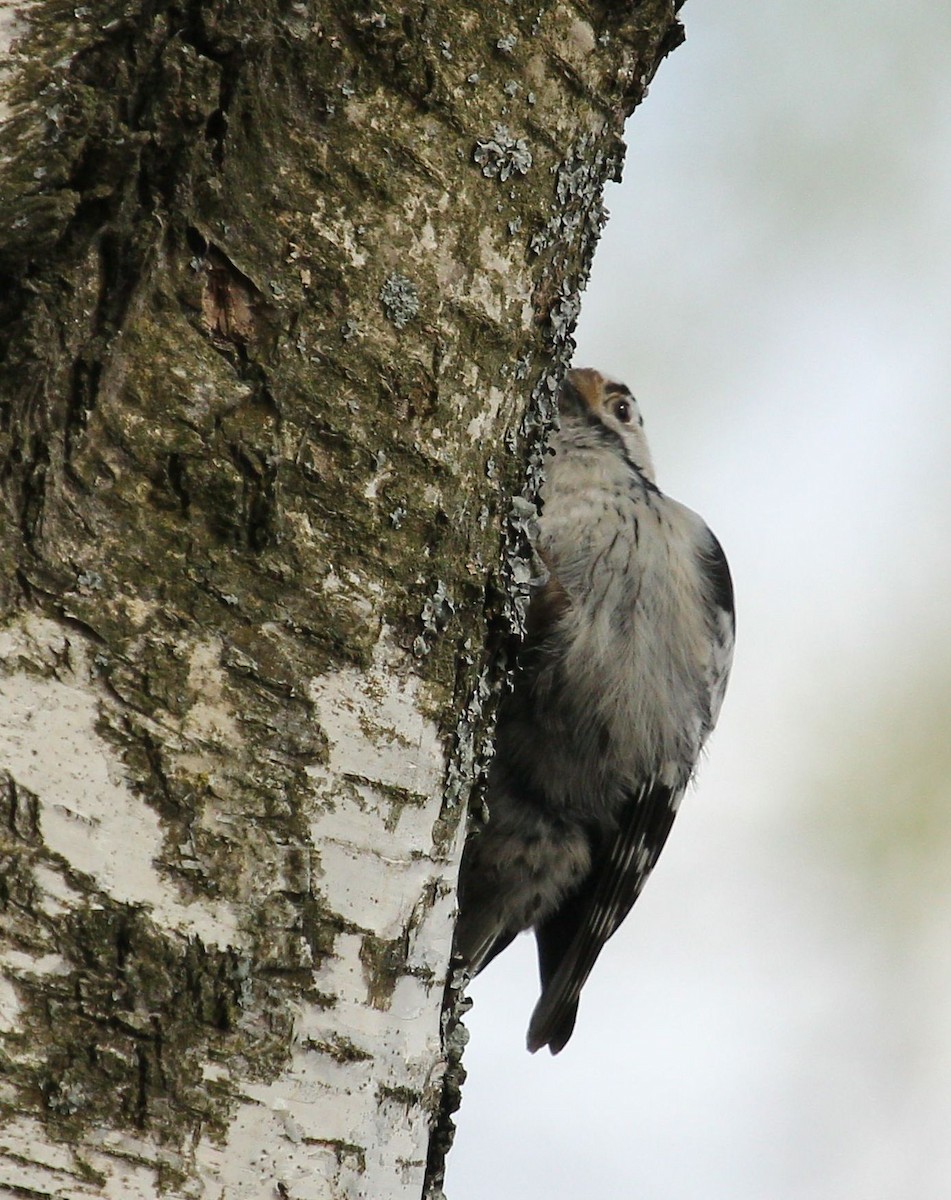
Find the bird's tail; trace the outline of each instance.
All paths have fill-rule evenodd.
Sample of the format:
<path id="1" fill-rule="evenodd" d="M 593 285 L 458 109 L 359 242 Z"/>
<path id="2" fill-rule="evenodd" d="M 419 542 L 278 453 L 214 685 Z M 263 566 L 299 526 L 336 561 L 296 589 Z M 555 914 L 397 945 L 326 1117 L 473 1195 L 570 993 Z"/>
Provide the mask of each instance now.
<path id="1" fill-rule="evenodd" d="M 580 993 L 580 987 L 562 988 L 547 990 L 539 1000 L 532 1015 L 527 1036 L 527 1047 L 532 1054 L 546 1044 L 553 1055 L 559 1053 L 569 1041 L 575 1025 Z"/>

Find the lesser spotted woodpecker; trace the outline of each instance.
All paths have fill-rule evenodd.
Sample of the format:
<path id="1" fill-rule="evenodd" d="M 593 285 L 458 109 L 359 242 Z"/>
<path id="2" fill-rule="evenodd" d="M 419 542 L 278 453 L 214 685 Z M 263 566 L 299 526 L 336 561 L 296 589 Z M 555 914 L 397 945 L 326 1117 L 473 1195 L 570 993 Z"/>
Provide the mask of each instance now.
<path id="1" fill-rule="evenodd" d="M 589 369 L 570 370 L 560 393 L 560 428 L 552 434 L 537 548 L 550 573 L 529 604 L 527 639 L 519 657 L 513 689 L 502 705 L 487 789 L 488 823 L 468 839 L 461 868 L 456 949 L 472 974 L 478 972 L 522 930 L 534 928 L 542 990 L 528 1029 L 528 1048 L 561 1051 L 573 1032 L 580 992 L 604 944 L 628 914 L 658 858 L 706 739 L 717 719 L 731 666 L 734 636 L 733 590 L 727 562 L 716 538 L 699 516 L 658 489 L 636 401 L 627 387 Z"/>

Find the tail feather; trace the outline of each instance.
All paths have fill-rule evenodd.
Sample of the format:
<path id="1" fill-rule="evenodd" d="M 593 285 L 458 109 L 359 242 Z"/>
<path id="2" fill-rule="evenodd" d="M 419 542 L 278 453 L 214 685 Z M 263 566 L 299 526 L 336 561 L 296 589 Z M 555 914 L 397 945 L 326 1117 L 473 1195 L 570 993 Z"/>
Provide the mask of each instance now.
<path id="1" fill-rule="evenodd" d="M 573 965 L 566 966 L 566 960 L 573 964 L 577 958 L 578 933 L 585 921 L 597 879 L 592 874 L 576 892 L 565 900 L 560 908 L 535 929 L 542 994 L 533 1012 L 527 1038 L 528 1049 L 533 1053 L 547 1043 L 553 1055 L 558 1053 L 570 1039 L 575 1023 L 581 987 L 587 975 L 579 980 Z"/>
<path id="2" fill-rule="evenodd" d="M 559 1053 L 570 1039 L 576 1022 L 579 997 L 576 991 L 573 996 L 564 994 L 563 989 L 559 989 L 558 994 L 548 993 L 543 994 L 534 1011 L 530 1022 L 527 1039 L 527 1048 L 532 1054 L 547 1044 L 552 1055 Z"/>

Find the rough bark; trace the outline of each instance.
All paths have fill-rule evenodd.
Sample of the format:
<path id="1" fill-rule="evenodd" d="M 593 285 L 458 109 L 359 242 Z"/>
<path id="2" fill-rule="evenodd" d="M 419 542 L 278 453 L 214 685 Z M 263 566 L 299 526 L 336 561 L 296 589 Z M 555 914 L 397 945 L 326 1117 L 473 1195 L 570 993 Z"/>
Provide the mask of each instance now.
<path id="1" fill-rule="evenodd" d="M 602 184 L 620 170 L 622 123 L 679 31 L 671 0 L 626 4 L 234 3 L 37 1 L 0 7 L 0 739 L 0 1186 L 37 1196 L 417 1197 L 438 1188 L 459 1079 L 457 1027 L 444 1002 L 465 802 L 481 760 L 502 645 L 518 627 L 539 448 L 602 216 Z"/>

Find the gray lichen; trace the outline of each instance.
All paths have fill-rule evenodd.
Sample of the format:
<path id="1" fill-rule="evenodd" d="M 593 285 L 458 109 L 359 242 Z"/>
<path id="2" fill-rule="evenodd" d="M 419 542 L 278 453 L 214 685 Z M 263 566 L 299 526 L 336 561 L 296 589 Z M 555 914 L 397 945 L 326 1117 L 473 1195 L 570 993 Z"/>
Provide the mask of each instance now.
<path id="1" fill-rule="evenodd" d="M 472 158 L 481 168 L 484 176 L 506 182 L 515 174 L 526 175 L 533 164 L 533 157 L 525 139 L 512 137 L 507 125 L 497 123 L 494 127 L 492 138 L 478 140 Z"/>
<path id="2" fill-rule="evenodd" d="M 548 336 L 554 345 L 562 344 L 571 334 L 580 313 L 581 302 L 579 290 L 563 280 L 549 315 L 550 326 Z"/>
<path id="3" fill-rule="evenodd" d="M 437 580 L 434 592 L 425 600 L 420 616 L 422 632 L 413 643 L 414 654 L 421 657 L 428 653 L 432 639 L 444 628 L 455 611 L 455 604 L 451 598 L 442 580 Z"/>
<path id="4" fill-rule="evenodd" d="M 418 289 L 412 281 L 398 272 L 394 272 L 386 279 L 379 293 L 379 298 L 386 316 L 398 329 L 402 329 L 419 314 L 419 306 Z"/>

